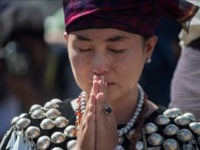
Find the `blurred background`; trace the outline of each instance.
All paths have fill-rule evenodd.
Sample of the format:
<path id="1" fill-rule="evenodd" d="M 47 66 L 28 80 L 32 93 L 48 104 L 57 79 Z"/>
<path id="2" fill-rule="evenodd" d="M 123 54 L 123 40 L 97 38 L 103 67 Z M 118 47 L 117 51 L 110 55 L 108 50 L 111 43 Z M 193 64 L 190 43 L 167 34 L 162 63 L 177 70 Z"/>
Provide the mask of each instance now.
<path id="1" fill-rule="evenodd" d="M 77 97 L 80 91 L 80 90 L 76 85 L 72 75 L 70 65 L 67 56 L 66 44 L 63 37 L 64 27 L 64 22 L 62 8 L 62 0 L 0 0 L 0 122 L 0 139 L 10 126 L 10 122 L 13 117 L 24 111 L 28 111 L 31 105 L 36 104 L 43 104 L 53 98 L 58 98 L 63 99 Z M 167 106 L 170 100 L 169 96 L 171 79 L 178 59 L 180 54 L 180 48 L 178 45 L 178 34 L 181 27 L 174 22 L 162 18 L 156 32 L 159 38 L 159 40 L 152 58 L 152 62 L 146 65 L 140 82 L 149 96 L 149 99 L 157 103 L 157 104 Z"/>
<path id="2" fill-rule="evenodd" d="M 58 98 L 62 100 L 69 98 L 76 97 L 80 91 L 76 85 L 73 77 L 67 55 L 66 45 L 63 34 L 64 30 L 64 19 L 62 7 L 62 0 L 0 0 L 0 122 L 1 120 L 0 129 L 0 140 L 9 127 L 11 119 L 15 116 L 29 109 L 31 105 L 36 104 L 44 105 L 44 103 L 54 98 Z"/>

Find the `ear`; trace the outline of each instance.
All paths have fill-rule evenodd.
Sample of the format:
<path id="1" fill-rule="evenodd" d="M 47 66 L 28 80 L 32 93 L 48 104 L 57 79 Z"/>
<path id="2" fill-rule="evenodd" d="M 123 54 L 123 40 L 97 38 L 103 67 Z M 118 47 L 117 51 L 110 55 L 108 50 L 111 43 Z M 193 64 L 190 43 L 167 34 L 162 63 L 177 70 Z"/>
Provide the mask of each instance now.
<path id="1" fill-rule="evenodd" d="M 68 36 L 67 32 L 64 32 L 63 34 L 66 41 L 68 41 Z"/>
<path id="2" fill-rule="evenodd" d="M 145 43 L 145 53 L 144 51 L 146 58 L 146 59 L 151 58 L 151 56 L 154 50 L 156 44 L 158 40 L 157 36 L 153 36 L 149 38 Z"/>

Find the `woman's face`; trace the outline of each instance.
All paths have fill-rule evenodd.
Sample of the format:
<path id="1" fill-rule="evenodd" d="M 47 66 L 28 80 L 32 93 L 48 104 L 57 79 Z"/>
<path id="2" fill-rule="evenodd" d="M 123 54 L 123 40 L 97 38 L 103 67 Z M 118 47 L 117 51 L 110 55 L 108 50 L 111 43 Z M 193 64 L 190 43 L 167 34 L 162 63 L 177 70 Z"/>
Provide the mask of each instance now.
<path id="1" fill-rule="evenodd" d="M 132 91 L 136 86 L 139 79 L 145 63 L 148 58 L 150 57 L 156 42 L 156 38 L 149 40 L 146 43 L 140 35 L 130 33 L 115 29 L 88 29 L 70 33 L 67 38 L 68 40 L 68 52 L 74 76 L 77 83 L 80 88 L 89 93 L 92 86 L 93 75 L 103 75 L 107 81 L 108 99 L 111 100 L 117 98 L 122 97 Z"/>

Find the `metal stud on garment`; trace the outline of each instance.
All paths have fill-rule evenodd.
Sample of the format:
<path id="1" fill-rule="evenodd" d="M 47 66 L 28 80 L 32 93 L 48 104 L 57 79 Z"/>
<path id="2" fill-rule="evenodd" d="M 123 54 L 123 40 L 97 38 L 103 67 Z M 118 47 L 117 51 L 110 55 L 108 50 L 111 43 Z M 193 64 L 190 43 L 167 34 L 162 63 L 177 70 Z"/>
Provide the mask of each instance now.
<path id="1" fill-rule="evenodd" d="M 56 98 L 55 98 L 50 101 L 57 104 L 62 102 L 60 99 Z"/>
<path id="2" fill-rule="evenodd" d="M 49 130 L 53 128 L 54 128 L 55 124 L 53 120 L 49 118 L 44 118 L 46 119 L 42 120 L 41 124 L 40 122 L 40 127 L 45 130 Z"/>
<path id="3" fill-rule="evenodd" d="M 64 133 L 66 136 L 71 138 L 76 136 L 76 127 L 74 125 L 70 125 L 66 127 L 64 131 Z"/>
<path id="4" fill-rule="evenodd" d="M 155 133 L 158 129 L 158 127 L 153 123 L 147 123 L 146 125 L 145 123 L 144 130 L 146 134 L 150 134 Z"/>
<path id="5" fill-rule="evenodd" d="M 25 132 L 25 136 L 30 139 L 33 139 L 39 136 L 40 134 L 40 129 L 38 127 L 34 126 L 31 126 L 27 128 Z"/>
<path id="6" fill-rule="evenodd" d="M 64 150 L 62 148 L 58 147 L 54 147 L 54 148 L 50 150 Z"/>
<path id="7" fill-rule="evenodd" d="M 195 122 L 196 120 L 196 118 L 194 114 L 188 112 L 188 113 L 183 114 L 183 116 L 187 117 L 191 122 Z"/>
<path id="8" fill-rule="evenodd" d="M 166 150 L 177 150 L 179 146 L 176 140 L 172 139 L 168 139 L 166 140 L 165 140 L 163 144 L 163 148 Z"/>
<path id="9" fill-rule="evenodd" d="M 155 120 L 155 123 L 159 125 L 165 125 L 169 123 L 170 121 L 170 120 L 167 116 L 163 115 L 159 115 Z"/>
<path id="10" fill-rule="evenodd" d="M 154 133 L 150 135 L 147 140 L 148 140 L 149 144 L 154 145 L 152 146 L 157 146 L 161 144 L 163 142 L 163 138 L 160 134 Z"/>
<path id="11" fill-rule="evenodd" d="M 34 111 L 33 111 L 31 115 L 32 118 L 35 119 L 42 119 L 46 117 L 46 116 L 43 110 L 42 109 L 38 109 Z"/>
<path id="12" fill-rule="evenodd" d="M 60 144 L 60 143 L 64 142 L 66 137 L 65 136 L 62 132 L 54 132 L 51 136 L 51 141 L 56 144 Z"/>
<path id="13" fill-rule="evenodd" d="M 60 111 L 54 108 L 49 109 L 46 113 L 46 116 L 49 118 L 54 119 L 61 115 Z"/>
<path id="14" fill-rule="evenodd" d="M 127 137 L 130 141 L 132 137 L 135 132 L 135 129 L 131 129 L 126 136 L 127 136 Z"/>
<path id="15" fill-rule="evenodd" d="M 170 124 L 166 126 L 163 132 L 164 132 L 165 135 L 171 136 L 177 134 L 177 133 L 179 130 L 179 129 L 176 125 L 172 124 Z"/>
<path id="16" fill-rule="evenodd" d="M 137 141 L 136 144 L 136 150 L 143 150 L 144 149 L 144 145 L 143 142 L 139 141 Z"/>
<path id="17" fill-rule="evenodd" d="M 179 130 L 177 134 L 177 138 L 183 142 L 187 142 L 191 140 L 193 136 L 191 132 L 187 129 L 183 129 Z"/>
<path id="18" fill-rule="evenodd" d="M 18 116 L 21 118 L 23 118 L 29 115 L 27 113 L 23 113 Z"/>
<path id="19" fill-rule="evenodd" d="M 188 125 L 189 125 L 190 121 L 188 118 L 188 117 L 181 115 L 182 116 L 177 116 L 179 117 L 175 118 L 174 122 L 178 125 L 183 125 L 181 126 Z"/>
<path id="20" fill-rule="evenodd" d="M 27 127 L 28 127 L 31 122 L 30 119 L 24 118 L 22 118 L 18 120 L 16 124 L 17 129 L 21 130 Z"/>
<path id="21" fill-rule="evenodd" d="M 74 147 L 76 143 L 76 140 L 70 140 L 67 144 L 67 150 L 72 150 Z"/>
<path id="22" fill-rule="evenodd" d="M 200 122 L 193 122 L 189 124 L 191 130 L 195 133 L 200 136 Z"/>
<path id="23" fill-rule="evenodd" d="M 37 144 L 37 148 L 40 149 L 44 150 L 48 148 L 51 142 L 50 143 L 50 138 L 47 136 L 42 136 L 38 139 Z"/>
<path id="24" fill-rule="evenodd" d="M 42 106 L 38 104 L 34 104 L 34 106 L 33 104 L 29 110 L 29 112 L 30 114 L 36 110 L 42 109 Z"/>
<path id="25" fill-rule="evenodd" d="M 51 102 L 47 102 L 44 106 L 44 108 L 45 110 L 53 108 L 58 108 L 58 104 L 55 103 L 50 101 Z"/>
<path id="26" fill-rule="evenodd" d="M 172 109 L 167 109 L 166 112 L 165 110 L 163 114 L 168 117 L 171 118 L 175 118 L 181 115 L 182 115 L 182 113 L 180 109 L 178 108 L 170 108 Z"/>
<path id="27" fill-rule="evenodd" d="M 63 128 L 67 126 L 69 122 L 65 117 L 61 116 L 59 118 L 58 116 L 55 120 L 55 124 L 57 128 Z"/>
<path id="28" fill-rule="evenodd" d="M 20 118 L 21 117 L 17 116 L 13 118 L 11 122 L 11 126 L 14 126 Z"/>

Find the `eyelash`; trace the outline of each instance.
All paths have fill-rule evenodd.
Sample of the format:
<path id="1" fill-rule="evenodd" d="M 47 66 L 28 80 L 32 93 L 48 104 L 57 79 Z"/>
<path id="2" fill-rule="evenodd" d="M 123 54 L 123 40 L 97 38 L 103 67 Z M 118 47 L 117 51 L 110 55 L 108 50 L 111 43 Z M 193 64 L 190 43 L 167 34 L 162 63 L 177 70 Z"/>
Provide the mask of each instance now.
<path id="1" fill-rule="evenodd" d="M 124 50 L 121 50 L 109 49 L 110 51 L 117 54 L 122 53 L 126 50 L 122 49 Z M 81 52 L 87 52 L 93 50 L 91 48 L 89 49 L 83 49 L 79 48 L 77 49 Z"/>
<path id="2" fill-rule="evenodd" d="M 124 50 L 120 50 L 108 49 L 111 51 L 118 54 L 121 53 L 122 53 L 126 50 L 122 49 Z"/>
<path id="3" fill-rule="evenodd" d="M 91 50 L 93 49 L 83 49 L 79 48 L 77 49 L 81 52 L 86 52 Z"/>

